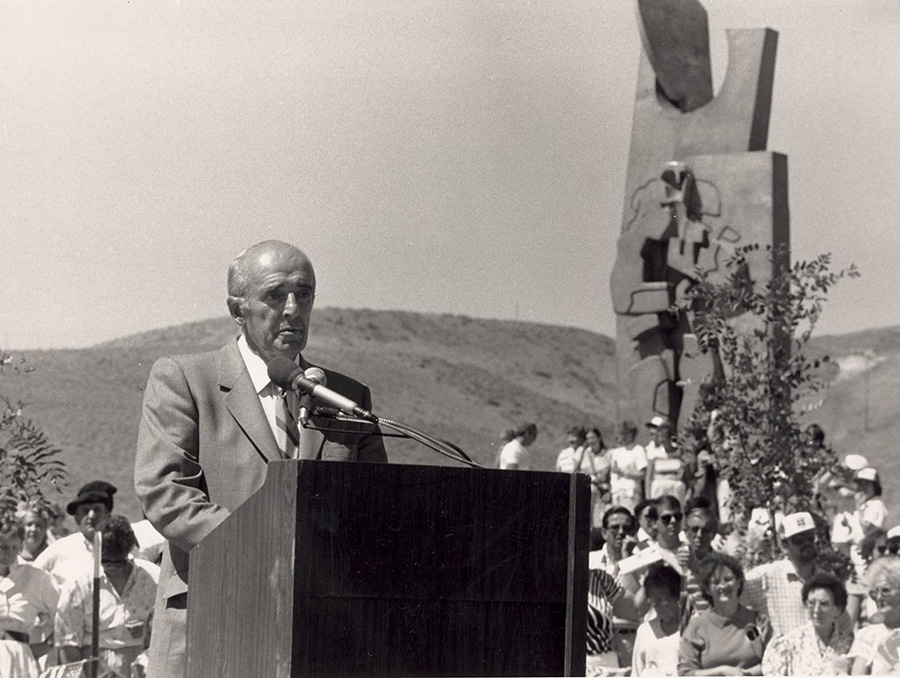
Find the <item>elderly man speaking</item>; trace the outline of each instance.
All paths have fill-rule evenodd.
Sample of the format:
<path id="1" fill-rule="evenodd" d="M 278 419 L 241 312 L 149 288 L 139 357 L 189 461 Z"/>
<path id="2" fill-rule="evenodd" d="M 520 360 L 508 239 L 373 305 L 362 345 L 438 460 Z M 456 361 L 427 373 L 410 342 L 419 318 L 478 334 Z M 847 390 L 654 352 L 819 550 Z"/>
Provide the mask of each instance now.
<path id="1" fill-rule="evenodd" d="M 362 424 L 342 426 L 340 432 L 292 426 L 287 436 L 283 417 L 298 417 L 296 398 L 270 382 L 266 365 L 276 357 L 286 358 L 305 369 L 311 366 L 301 353 L 307 344 L 317 281 L 311 261 L 299 248 L 276 240 L 255 244 L 237 256 L 228 269 L 228 312 L 240 328 L 240 337 L 215 352 L 161 358 L 152 369 L 145 392 L 135 465 L 135 488 L 148 519 L 168 540 L 162 563 L 150 653 L 150 675 L 154 678 L 184 678 L 185 662 L 189 551 L 263 485 L 268 461 L 289 458 L 384 462 L 387 457 L 379 431 L 373 426 Z M 328 388 L 356 401 L 367 410 L 371 409 L 371 396 L 367 386 L 336 372 L 325 370 Z"/>

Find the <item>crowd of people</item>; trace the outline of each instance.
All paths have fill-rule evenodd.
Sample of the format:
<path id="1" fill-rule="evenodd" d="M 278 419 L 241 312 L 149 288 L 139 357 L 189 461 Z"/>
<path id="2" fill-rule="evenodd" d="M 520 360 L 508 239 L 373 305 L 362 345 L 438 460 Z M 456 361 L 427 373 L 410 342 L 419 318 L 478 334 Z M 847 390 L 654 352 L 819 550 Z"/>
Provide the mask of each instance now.
<path id="1" fill-rule="evenodd" d="M 17 511 L 0 514 L 0 675 L 4 678 L 32 678 L 54 674 L 54 667 L 76 666 L 93 657 L 94 591 L 95 579 L 99 589 L 97 653 L 98 662 L 97 678 L 145 678 L 147 665 L 146 652 L 159 576 L 158 559 L 163 539 L 145 520 L 134 524 L 113 512 L 116 487 L 100 479 L 83 485 L 66 507 L 65 515 L 58 507 L 40 500 L 24 502 Z M 99 533 L 101 547 L 98 571 L 95 561 L 95 535 Z M 71 516 L 77 529 L 68 533 L 65 516 Z"/>
<path id="2" fill-rule="evenodd" d="M 589 675 L 852 675 L 900 673 L 900 526 L 890 529 L 879 474 L 862 455 L 851 454 L 815 475 L 815 501 L 806 507 L 785 505 L 752 512 L 747 529 L 733 525 L 727 483 L 710 457 L 680 455 L 667 420 L 655 416 L 647 424 L 647 442 L 637 443 L 637 426 L 627 421 L 617 427 L 617 447 L 606 449 L 599 429 L 571 428 L 567 433 L 567 445 L 557 456 L 556 471 L 589 475 L 592 488 L 592 542 L 586 640 Z M 751 550 L 764 538 L 777 544 L 780 554 L 763 562 Z M 815 423 L 806 430 L 809 446 L 824 446 L 824 432 Z"/>

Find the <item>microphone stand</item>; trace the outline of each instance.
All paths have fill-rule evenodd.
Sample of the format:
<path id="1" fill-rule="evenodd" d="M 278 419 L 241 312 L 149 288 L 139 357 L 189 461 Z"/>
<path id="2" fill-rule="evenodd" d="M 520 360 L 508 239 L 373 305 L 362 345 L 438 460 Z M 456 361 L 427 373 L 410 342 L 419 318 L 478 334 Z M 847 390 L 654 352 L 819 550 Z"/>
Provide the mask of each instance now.
<path id="1" fill-rule="evenodd" d="M 397 431 L 402 435 L 396 436 L 414 440 L 434 451 L 457 462 L 476 468 L 483 468 L 483 466 L 474 461 L 460 448 L 454 444 L 430 435 L 401 422 L 369 413 L 371 418 L 360 418 L 347 415 L 341 412 L 326 414 L 318 413 L 318 416 L 324 416 L 341 422 L 358 423 L 373 425 L 383 425 Z"/>

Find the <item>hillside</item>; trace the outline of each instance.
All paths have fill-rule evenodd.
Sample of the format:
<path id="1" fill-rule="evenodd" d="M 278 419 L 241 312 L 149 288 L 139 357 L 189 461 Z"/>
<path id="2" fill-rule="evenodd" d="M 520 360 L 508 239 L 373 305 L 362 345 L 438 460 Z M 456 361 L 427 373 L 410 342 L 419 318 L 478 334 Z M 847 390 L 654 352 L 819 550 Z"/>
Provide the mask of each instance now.
<path id="1" fill-rule="evenodd" d="M 551 470 L 569 425 L 599 425 L 610 442 L 615 415 L 614 340 L 585 330 L 520 322 L 474 319 L 462 316 L 325 308 L 314 312 L 312 338 L 306 352 L 310 360 L 350 373 L 372 387 L 376 414 L 400 421 L 455 443 L 484 465 L 494 465 L 502 430 L 531 419 L 540 427 L 534 450 L 536 468 Z M 63 450 L 71 475 L 70 492 L 91 478 L 106 478 L 119 487 L 118 508 L 133 519 L 140 514 L 131 479 L 135 441 L 143 389 L 152 363 L 162 355 L 216 349 L 236 335 L 236 325 L 225 317 L 138 334 L 86 349 L 23 352 L 30 373 L 5 368 L 0 374 L 0 394 L 29 403 L 25 413 L 42 427 Z M 859 451 L 883 471 L 888 505 L 900 519 L 900 457 L 892 452 L 900 434 L 900 327 L 815 339 L 811 350 L 832 357 L 841 368 L 829 371 L 830 386 L 804 419 L 821 423 L 831 444 L 840 454 Z M 392 461 L 432 464 L 453 463 L 417 444 L 393 438 L 386 443 Z"/>
<path id="2" fill-rule="evenodd" d="M 578 329 L 506 321 L 476 320 L 461 316 L 325 308 L 314 312 L 312 337 L 305 353 L 310 360 L 349 373 L 372 387 L 376 414 L 394 419 L 458 444 L 479 463 L 493 465 L 502 431 L 526 419 L 537 422 L 540 433 L 534 448 L 537 468 L 552 469 L 565 429 L 572 425 L 596 425 L 610 432 L 615 415 L 613 341 L 601 335 Z M 130 517 L 140 516 L 131 478 L 142 393 L 152 363 L 162 355 L 217 349 L 236 335 L 236 325 L 225 317 L 135 335 L 87 349 L 23 352 L 32 373 L 3 373 L 1 393 L 30 404 L 25 413 L 42 426 L 65 453 L 73 489 L 92 478 L 105 478 L 119 486 L 118 507 Z M 453 463 L 417 444 L 393 438 L 386 442 L 392 461 L 431 464 Z"/>
<path id="3" fill-rule="evenodd" d="M 807 415 L 807 420 L 819 422 L 827 433 L 827 442 L 841 454 L 855 453 L 862 454 L 879 469 L 885 489 L 885 501 L 893 513 L 892 524 L 900 524 L 900 457 L 897 453 L 897 445 L 900 438 L 900 326 L 841 335 L 816 338 L 812 343 L 812 347 L 836 361 L 840 368 L 833 376 L 821 405 Z"/>

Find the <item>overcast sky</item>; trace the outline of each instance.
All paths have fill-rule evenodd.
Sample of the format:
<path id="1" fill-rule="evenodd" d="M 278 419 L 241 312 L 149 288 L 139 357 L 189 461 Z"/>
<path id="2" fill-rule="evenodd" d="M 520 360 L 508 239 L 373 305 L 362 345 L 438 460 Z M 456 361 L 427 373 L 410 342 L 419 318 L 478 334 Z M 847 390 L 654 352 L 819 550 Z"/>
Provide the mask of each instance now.
<path id="1" fill-rule="evenodd" d="M 16 348 L 80 347 L 146 330 L 225 314 L 225 270 L 232 257 L 248 245 L 270 237 L 294 242 L 310 254 L 318 271 L 318 305 L 441 312 L 565 324 L 615 334 L 608 285 L 620 223 L 640 43 L 631 0 L 390 0 L 257 0 L 251 3 L 204 0 L 0 0 L 0 346 Z M 829 334 L 900 323 L 898 256 L 900 249 L 900 59 L 896 58 L 900 5 L 896 0 L 707 0 L 716 82 L 725 74 L 725 28 L 770 27 L 780 32 L 768 149 L 788 155 L 794 258 L 832 251 L 838 267 L 856 262 L 864 277 L 839 285 L 819 328 Z"/>

